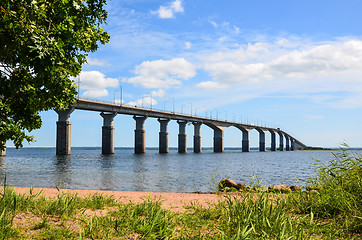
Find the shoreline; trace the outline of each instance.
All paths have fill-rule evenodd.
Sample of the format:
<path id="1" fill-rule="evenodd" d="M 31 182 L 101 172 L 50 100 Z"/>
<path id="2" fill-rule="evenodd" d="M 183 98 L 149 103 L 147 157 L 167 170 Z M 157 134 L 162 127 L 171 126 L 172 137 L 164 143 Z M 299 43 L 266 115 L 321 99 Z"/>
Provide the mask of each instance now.
<path id="1" fill-rule="evenodd" d="M 113 196 L 117 202 L 127 203 L 134 202 L 138 203 L 142 202 L 148 198 L 156 199 L 161 201 L 163 208 L 171 210 L 177 212 L 184 212 L 185 210 L 184 206 L 192 203 L 201 205 L 203 207 L 208 207 L 213 204 L 224 198 L 222 195 L 215 193 L 193 193 L 171 192 L 147 192 L 125 191 L 114 191 L 74 189 L 60 189 L 58 192 L 58 188 L 33 188 L 33 194 L 41 193 L 41 195 L 47 198 L 52 198 L 56 197 L 60 193 L 64 193 L 75 194 L 80 197 L 85 197 L 96 194 L 100 194 L 109 196 Z M 12 189 L 17 193 L 22 194 L 30 194 L 30 188 L 26 187 L 19 187 L 7 186 Z"/>

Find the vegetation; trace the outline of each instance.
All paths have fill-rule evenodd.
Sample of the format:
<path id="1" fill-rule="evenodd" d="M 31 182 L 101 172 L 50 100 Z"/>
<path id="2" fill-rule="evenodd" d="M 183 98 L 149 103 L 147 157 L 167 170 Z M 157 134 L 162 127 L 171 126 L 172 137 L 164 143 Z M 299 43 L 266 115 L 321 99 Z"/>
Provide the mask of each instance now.
<path id="1" fill-rule="evenodd" d="M 105 4 L 105 0 L 46 1 L 2 0 L 0 4 L 0 129 L 0 151 L 4 146 L 5 141 L 11 139 L 16 147 L 22 147 L 23 140 L 32 141 L 34 137 L 27 135 L 26 131 L 30 132 L 41 127 L 41 119 L 38 112 L 53 109 L 63 110 L 75 102 L 76 86 L 71 79 L 80 73 L 82 64 L 86 62 L 86 52 L 95 51 L 98 47 L 98 43 L 104 44 L 108 42 L 109 36 L 101 27 L 107 17 L 107 13 L 103 8 Z"/>
<path id="2" fill-rule="evenodd" d="M 162 208 L 160 200 L 148 198 L 141 203 L 119 203 L 112 197 L 97 194 L 83 198 L 66 193 L 59 193 L 57 197 L 48 199 L 44 198 L 41 194 L 33 194 L 31 189 L 29 194 L 19 195 L 5 185 L 0 196 L 0 238 L 19 239 L 61 239 L 65 238 L 76 239 L 229 239 L 360 239 L 362 232 L 361 193 L 362 157 L 344 150 L 334 156 L 326 166 L 319 162 L 317 177 L 311 180 L 311 184 L 318 186 L 317 190 L 296 192 L 283 194 L 260 192 L 228 193 L 223 200 L 207 208 L 192 202 L 185 206 L 185 212 L 181 213 Z"/>
<path id="3" fill-rule="evenodd" d="M 316 147 L 308 146 L 303 149 L 304 150 L 333 150 L 330 148 Z"/>

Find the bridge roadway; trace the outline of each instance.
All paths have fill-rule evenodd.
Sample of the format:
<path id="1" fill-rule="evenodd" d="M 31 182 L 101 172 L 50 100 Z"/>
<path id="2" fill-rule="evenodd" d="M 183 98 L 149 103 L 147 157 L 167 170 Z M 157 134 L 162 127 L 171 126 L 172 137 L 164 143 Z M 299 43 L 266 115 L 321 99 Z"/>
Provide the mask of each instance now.
<path id="1" fill-rule="evenodd" d="M 159 142 L 159 153 L 168 153 L 168 121 L 175 120 L 179 123 L 178 146 L 178 153 L 187 153 L 187 147 L 186 124 L 190 122 L 194 125 L 194 134 L 193 138 L 194 142 L 194 152 L 197 153 L 201 152 L 201 142 L 200 127 L 203 123 L 214 130 L 214 152 L 224 152 L 224 142 L 223 129 L 233 126 L 242 131 L 242 152 L 250 152 L 249 139 L 249 132 L 254 129 L 259 132 L 259 151 L 266 151 L 265 140 L 265 134 L 268 130 L 271 135 L 271 142 L 270 151 L 276 151 L 276 134 L 279 134 L 279 151 L 301 150 L 305 148 L 305 145 L 287 133 L 279 129 L 272 128 L 250 124 L 245 124 L 202 117 L 163 111 L 135 107 L 88 100 L 83 99 L 79 99 L 75 105 L 65 111 L 58 111 L 56 151 L 57 155 L 69 155 L 71 151 L 71 125 L 70 116 L 74 109 L 100 112 L 103 118 L 102 135 L 102 154 L 114 154 L 114 132 L 113 119 L 118 114 L 132 115 L 136 122 L 135 137 L 135 153 L 140 154 L 145 153 L 145 135 L 144 122 L 148 117 L 157 118 L 160 123 Z"/>

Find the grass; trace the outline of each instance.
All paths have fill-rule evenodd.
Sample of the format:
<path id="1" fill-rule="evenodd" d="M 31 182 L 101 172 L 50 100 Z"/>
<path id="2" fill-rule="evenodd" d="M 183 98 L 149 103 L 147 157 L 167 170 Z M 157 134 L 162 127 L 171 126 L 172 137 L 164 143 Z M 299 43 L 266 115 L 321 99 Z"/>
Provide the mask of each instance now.
<path id="1" fill-rule="evenodd" d="M 0 197 L 0 239 L 7 239 L 362 239 L 362 216 L 361 212 L 362 202 L 362 161 L 360 156 L 343 148 L 340 153 L 334 154 L 332 159 L 325 165 L 318 161 L 317 176 L 309 183 L 319 187 L 317 191 L 306 191 L 283 194 L 260 192 L 233 193 L 225 196 L 225 199 L 206 208 L 192 202 L 185 206 L 185 212 L 181 213 L 161 208 L 161 200 L 149 198 L 140 203 L 119 203 L 113 197 L 97 194 L 86 197 L 81 197 L 67 193 L 59 193 L 55 198 L 46 198 L 41 194 L 33 194 L 31 189 L 29 194 L 18 194 L 4 184 Z"/>

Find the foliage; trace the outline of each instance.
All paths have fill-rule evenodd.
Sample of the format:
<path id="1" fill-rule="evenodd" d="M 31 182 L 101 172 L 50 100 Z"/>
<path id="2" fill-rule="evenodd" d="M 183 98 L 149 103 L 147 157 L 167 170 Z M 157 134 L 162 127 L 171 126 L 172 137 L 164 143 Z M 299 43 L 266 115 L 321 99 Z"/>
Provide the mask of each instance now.
<path id="1" fill-rule="evenodd" d="M 303 213 L 312 213 L 317 217 L 324 219 L 334 219 L 341 226 L 351 232 L 362 233 L 362 156 L 348 149 L 348 145 L 344 145 L 340 152 L 333 153 L 333 157 L 325 166 L 322 162 L 318 161 L 317 174 L 315 178 L 311 179 L 311 183 L 321 188 L 317 191 L 313 191 L 309 194 L 302 193 L 299 195 L 292 196 L 292 200 L 298 212 Z"/>
<path id="2" fill-rule="evenodd" d="M 96 51 L 99 43 L 104 44 L 109 41 L 109 35 L 103 31 L 101 24 L 105 23 L 108 14 L 103 8 L 106 0 L 60 0 L 48 1 L 26 0 L 2 0 L 0 4 L 0 116 L 0 148 L 4 147 L 6 140 L 11 139 L 16 147 L 22 147 L 22 140 L 33 141 L 33 136 L 28 136 L 27 132 L 40 128 L 42 122 L 38 112 L 53 109 L 64 110 L 75 102 L 76 86 L 71 79 L 80 73 L 82 64 L 86 62 L 87 52 Z"/>

